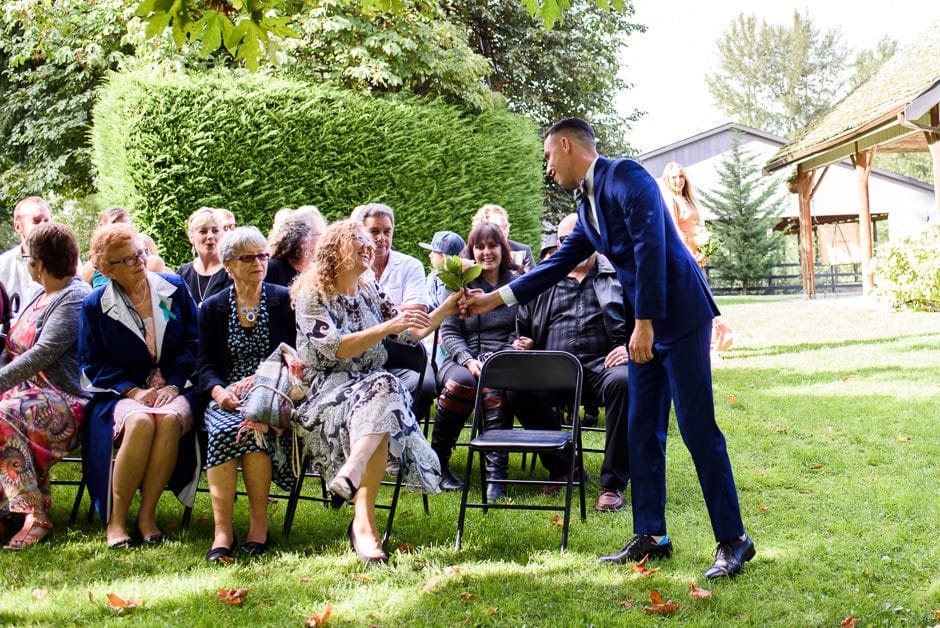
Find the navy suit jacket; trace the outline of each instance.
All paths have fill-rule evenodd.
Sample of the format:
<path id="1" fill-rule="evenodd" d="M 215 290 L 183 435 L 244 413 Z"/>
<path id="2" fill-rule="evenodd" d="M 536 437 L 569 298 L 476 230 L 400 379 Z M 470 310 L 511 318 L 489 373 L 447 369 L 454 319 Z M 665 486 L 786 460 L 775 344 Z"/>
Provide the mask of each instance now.
<path id="1" fill-rule="evenodd" d="M 719 312 L 702 271 L 683 243 L 668 212 L 659 187 L 651 175 L 637 162 L 627 159 L 611 160 L 600 156 L 594 165 L 593 189 L 599 229 L 594 229 L 587 217 L 589 206 L 586 198 L 578 208 L 578 220 L 572 232 L 557 251 L 533 270 L 512 282 L 509 286 L 520 303 L 527 303 L 556 283 L 595 250 L 605 255 L 615 267 L 626 298 L 632 306 L 636 319 L 651 319 L 654 330 L 654 343 L 668 343 L 710 322 Z"/>

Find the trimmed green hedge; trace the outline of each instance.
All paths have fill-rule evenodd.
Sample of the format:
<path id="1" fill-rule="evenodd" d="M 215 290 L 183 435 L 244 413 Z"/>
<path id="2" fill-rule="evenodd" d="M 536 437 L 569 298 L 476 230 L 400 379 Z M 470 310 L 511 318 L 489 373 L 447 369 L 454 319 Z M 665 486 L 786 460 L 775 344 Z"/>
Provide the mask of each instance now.
<path id="1" fill-rule="evenodd" d="M 155 237 L 167 262 L 174 266 L 192 258 L 184 227 L 189 214 L 201 205 L 225 207 L 235 212 L 240 224 L 254 224 L 266 232 L 277 209 L 314 203 L 329 220 L 348 216 L 353 207 L 368 202 L 384 202 L 396 210 L 395 248 L 426 261 L 426 253 L 416 243 L 429 241 L 434 230 L 449 229 L 467 236 L 471 216 L 483 203 L 497 203 L 507 208 L 513 225 L 512 238 L 537 247 L 542 209 L 542 169 L 541 142 L 533 122 L 500 106 L 481 112 L 410 96 L 373 98 L 331 88 L 258 76 L 238 76 L 228 73 L 205 76 L 137 72 L 112 76 L 101 92 L 94 114 L 93 141 L 100 207 L 121 204 L 131 211 L 139 228 Z"/>

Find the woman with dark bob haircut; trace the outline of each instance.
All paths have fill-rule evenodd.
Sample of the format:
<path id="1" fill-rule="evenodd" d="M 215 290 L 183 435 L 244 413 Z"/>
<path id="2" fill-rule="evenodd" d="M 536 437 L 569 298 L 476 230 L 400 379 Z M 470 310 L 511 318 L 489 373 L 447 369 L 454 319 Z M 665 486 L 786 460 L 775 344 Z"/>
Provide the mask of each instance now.
<path id="1" fill-rule="evenodd" d="M 40 225 L 30 232 L 25 243 L 27 267 L 33 280 L 42 285 L 42 291 L 25 308 L 6 339 L 0 365 L 0 518 L 14 511 L 26 514 L 22 529 L 6 543 L 6 549 L 17 550 L 34 545 L 45 538 L 52 526 L 47 514 L 51 501 L 48 470 L 78 444 L 86 399 L 79 380 L 77 336 L 82 300 L 92 289 L 74 274 L 78 261 L 79 248 L 74 233 L 65 225 L 50 222 Z M 4 533 L 0 519 L 0 536 Z"/>
<path id="2" fill-rule="evenodd" d="M 440 328 L 441 343 L 447 354 L 438 376 L 440 393 L 431 444 L 440 459 L 442 470 L 441 490 L 458 490 L 464 485 L 449 470 L 449 460 L 463 425 L 473 410 L 477 383 L 485 357 L 490 353 L 511 348 L 510 335 L 514 333 L 517 306 L 503 305 L 485 314 L 469 316 L 465 319 L 450 317 L 443 322 Z M 480 222 L 471 230 L 462 256 L 473 260 L 483 268 L 480 276 L 468 284 L 468 288 L 491 292 L 508 283 L 520 273 L 521 269 L 512 259 L 508 241 L 498 225 L 490 222 Z M 513 417 L 506 412 L 504 396 L 498 391 L 487 391 L 485 429 L 500 428 Z M 507 453 L 488 453 L 486 457 L 486 470 L 489 479 L 505 479 L 507 470 Z M 494 501 L 503 496 L 503 485 L 498 483 L 487 483 L 488 501 Z"/>

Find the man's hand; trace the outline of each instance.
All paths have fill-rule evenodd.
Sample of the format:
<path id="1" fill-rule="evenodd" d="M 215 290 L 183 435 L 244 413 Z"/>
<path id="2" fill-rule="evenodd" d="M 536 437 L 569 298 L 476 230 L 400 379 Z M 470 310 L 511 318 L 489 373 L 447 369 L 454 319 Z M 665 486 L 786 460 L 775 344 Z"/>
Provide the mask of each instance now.
<path id="1" fill-rule="evenodd" d="M 653 357 L 653 345 L 654 333 L 651 320 L 647 319 L 636 319 L 634 331 L 631 335 L 629 342 L 629 356 L 630 360 L 640 364 L 650 361 Z"/>
<path id="2" fill-rule="evenodd" d="M 534 341 L 530 338 L 522 336 L 513 341 L 512 346 L 517 349 L 524 350 L 531 350 L 534 346 Z"/>
<path id="3" fill-rule="evenodd" d="M 504 303 L 500 295 L 497 290 L 486 294 L 480 289 L 468 290 L 464 289 L 464 296 L 459 302 L 461 318 L 476 314 L 482 314 L 491 311 Z"/>
<path id="4" fill-rule="evenodd" d="M 475 378 L 479 379 L 482 369 L 482 362 L 476 359 L 469 359 L 464 365 L 470 372 Z"/>
<path id="5" fill-rule="evenodd" d="M 628 360 L 628 353 L 626 347 L 622 345 L 619 345 L 609 352 L 605 359 L 604 366 L 606 368 L 627 364 Z"/>

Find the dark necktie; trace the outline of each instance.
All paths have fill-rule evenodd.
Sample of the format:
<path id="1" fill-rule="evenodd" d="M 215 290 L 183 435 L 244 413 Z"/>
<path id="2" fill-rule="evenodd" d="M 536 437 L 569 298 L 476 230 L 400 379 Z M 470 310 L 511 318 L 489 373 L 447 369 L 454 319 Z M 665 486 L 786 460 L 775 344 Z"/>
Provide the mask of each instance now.
<path id="1" fill-rule="evenodd" d="M 587 201 L 586 179 L 582 178 L 580 181 L 579 186 L 575 189 L 574 194 L 576 202 L 579 205 Z"/>

